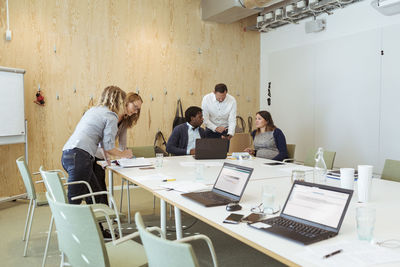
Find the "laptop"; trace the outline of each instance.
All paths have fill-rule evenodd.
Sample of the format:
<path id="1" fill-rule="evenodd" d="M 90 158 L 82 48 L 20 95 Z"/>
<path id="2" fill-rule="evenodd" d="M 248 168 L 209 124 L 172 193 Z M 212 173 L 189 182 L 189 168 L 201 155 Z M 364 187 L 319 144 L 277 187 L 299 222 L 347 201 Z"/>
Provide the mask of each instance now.
<path id="1" fill-rule="evenodd" d="M 295 181 L 280 215 L 280 216 L 271 218 L 258 222 L 250 224 L 249 225 L 260 230 L 281 236 L 301 243 L 307 245 L 333 237 L 337 235 L 341 226 L 354 191 L 330 186 L 299 181 Z"/>
<path id="2" fill-rule="evenodd" d="M 225 159 L 227 155 L 228 147 L 229 142 L 228 139 L 218 138 L 203 138 L 201 139 L 196 139 L 195 153 L 194 158 L 197 159 Z"/>
<path id="3" fill-rule="evenodd" d="M 253 168 L 246 167 L 229 163 L 224 163 L 222 168 L 211 191 L 198 192 L 194 192 L 182 194 L 182 196 L 188 198 L 201 204 L 207 207 L 219 206 L 224 205 L 231 203 L 238 203 L 240 200 L 243 194 L 253 170 Z"/>

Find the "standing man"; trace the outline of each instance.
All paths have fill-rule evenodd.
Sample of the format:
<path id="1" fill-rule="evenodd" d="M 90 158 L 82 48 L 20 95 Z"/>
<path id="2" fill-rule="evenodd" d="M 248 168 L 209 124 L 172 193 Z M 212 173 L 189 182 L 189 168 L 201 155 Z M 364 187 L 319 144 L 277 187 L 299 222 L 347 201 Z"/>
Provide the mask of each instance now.
<path id="1" fill-rule="evenodd" d="M 237 106 L 235 98 L 227 93 L 228 89 L 227 89 L 226 85 L 221 83 L 215 86 L 215 91 L 204 96 L 202 102 L 202 106 L 204 119 L 204 123 L 206 127 L 206 131 L 205 132 L 206 138 L 227 138 L 229 141 L 233 136 L 235 131 L 236 123 L 236 114 Z"/>
<path id="2" fill-rule="evenodd" d="M 203 122 L 202 108 L 195 106 L 190 106 L 185 112 L 185 119 L 187 122 L 179 125 L 174 128 L 172 133 L 168 141 L 166 146 L 167 152 L 176 155 L 195 155 L 195 149 L 196 139 L 203 138 L 205 137 L 204 130 L 200 127 Z"/>

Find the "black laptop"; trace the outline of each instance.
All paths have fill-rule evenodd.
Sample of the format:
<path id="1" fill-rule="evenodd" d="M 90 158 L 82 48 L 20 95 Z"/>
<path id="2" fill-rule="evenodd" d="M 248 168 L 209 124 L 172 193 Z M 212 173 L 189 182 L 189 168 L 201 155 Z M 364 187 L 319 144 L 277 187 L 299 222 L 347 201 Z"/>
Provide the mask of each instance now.
<path id="1" fill-rule="evenodd" d="M 207 207 L 218 206 L 225 205 L 231 203 L 238 203 L 240 200 L 243 194 L 250 177 L 253 171 L 253 168 L 246 167 L 229 163 L 224 163 L 222 168 L 213 187 L 212 191 L 196 192 L 181 194 L 185 197 L 195 201 Z"/>
<path id="2" fill-rule="evenodd" d="M 295 180 L 280 216 L 253 223 L 249 225 L 255 228 L 293 240 L 307 245 L 336 236 L 338 233 L 344 218 L 354 190 L 349 190 L 325 185 L 296 181 Z"/>
<path id="3" fill-rule="evenodd" d="M 203 138 L 201 139 L 196 139 L 195 153 L 194 157 L 196 158 L 194 159 L 225 159 L 227 155 L 228 149 L 228 143 L 229 143 L 228 139 L 218 138 Z"/>

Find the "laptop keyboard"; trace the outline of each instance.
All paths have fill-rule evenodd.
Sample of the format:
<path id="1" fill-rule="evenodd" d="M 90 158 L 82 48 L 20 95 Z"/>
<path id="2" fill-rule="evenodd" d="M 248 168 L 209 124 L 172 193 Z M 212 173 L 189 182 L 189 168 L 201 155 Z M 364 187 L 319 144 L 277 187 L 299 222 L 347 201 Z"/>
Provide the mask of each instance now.
<path id="1" fill-rule="evenodd" d="M 272 225 L 276 227 L 281 227 L 286 229 L 290 231 L 293 231 L 301 235 L 311 238 L 327 233 L 328 233 L 328 231 L 315 227 L 300 223 L 280 217 L 276 217 L 265 220 L 265 223 Z"/>
<path id="2" fill-rule="evenodd" d="M 212 200 L 210 201 L 217 202 L 225 202 L 230 200 L 227 198 L 214 193 L 211 191 L 209 192 L 202 192 L 202 193 L 197 195 L 198 200 L 199 199 L 203 199 L 207 201 Z"/>

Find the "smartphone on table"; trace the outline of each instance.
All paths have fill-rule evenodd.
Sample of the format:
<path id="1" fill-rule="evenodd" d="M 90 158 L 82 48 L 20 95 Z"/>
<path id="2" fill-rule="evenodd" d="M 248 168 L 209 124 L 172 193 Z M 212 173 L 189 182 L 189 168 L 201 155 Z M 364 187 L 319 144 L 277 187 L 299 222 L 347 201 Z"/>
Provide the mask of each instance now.
<path id="1" fill-rule="evenodd" d="M 223 221 L 223 223 L 238 224 L 244 216 L 245 215 L 240 214 L 232 213 Z"/>
<path id="2" fill-rule="evenodd" d="M 254 213 L 252 213 L 242 219 L 243 222 L 251 223 L 259 221 L 263 219 L 264 219 L 264 215 L 262 214 Z"/>

